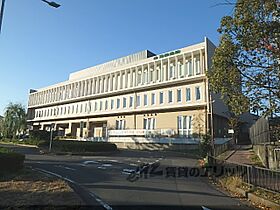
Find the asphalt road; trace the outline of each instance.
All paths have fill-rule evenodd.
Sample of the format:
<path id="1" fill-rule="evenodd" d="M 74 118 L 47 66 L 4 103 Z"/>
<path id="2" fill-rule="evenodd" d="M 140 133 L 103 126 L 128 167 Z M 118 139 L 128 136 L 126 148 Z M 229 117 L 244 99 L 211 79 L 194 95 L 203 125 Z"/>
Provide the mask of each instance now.
<path id="1" fill-rule="evenodd" d="M 210 184 L 202 171 L 198 173 L 195 168 L 197 163 L 197 160 L 173 153 L 161 152 L 123 151 L 116 154 L 108 156 L 71 156 L 41 155 L 36 148 L 32 148 L 13 146 L 15 150 L 26 154 L 26 159 L 25 164 L 33 168 L 59 177 L 69 182 L 69 183 L 81 197 L 87 205 L 94 206 L 94 209 L 165 209 L 209 209 L 214 210 L 239 209 L 254 209 L 246 206 L 237 199 L 224 194 L 216 189 Z"/>

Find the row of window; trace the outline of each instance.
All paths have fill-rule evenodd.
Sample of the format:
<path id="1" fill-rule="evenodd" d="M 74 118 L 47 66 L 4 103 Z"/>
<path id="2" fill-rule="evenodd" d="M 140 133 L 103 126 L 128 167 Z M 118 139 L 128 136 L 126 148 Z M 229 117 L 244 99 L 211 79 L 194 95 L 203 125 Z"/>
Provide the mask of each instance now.
<path id="1" fill-rule="evenodd" d="M 116 72 L 115 74 L 102 76 L 81 81 L 44 91 L 40 92 L 30 95 L 30 105 L 36 105 L 65 100 L 80 97 L 101 93 L 123 89 L 129 87 L 133 87 L 156 82 L 166 81 L 187 76 L 199 75 L 203 72 L 201 70 L 204 64 L 201 62 L 199 57 L 194 57 L 194 59 L 187 59 L 185 62 L 179 61 L 176 63 L 171 62 L 168 67 L 166 64 L 162 65 L 157 65 L 147 68 L 146 67 L 140 70 L 137 66 L 134 70 L 129 70 L 125 73 L 126 72 Z"/>
<path id="2" fill-rule="evenodd" d="M 150 105 L 152 106 L 156 104 L 156 93 L 151 93 L 150 96 L 147 94 L 141 95 L 137 95 L 136 102 L 134 96 L 127 96 L 120 98 L 104 100 L 88 101 L 83 103 L 53 108 L 50 108 L 42 110 L 37 110 L 35 117 L 47 117 L 61 115 L 78 114 L 94 112 L 100 111 L 104 111 L 118 109 L 134 108 L 134 104 L 138 107 L 142 106 L 140 105 L 146 106 Z M 158 93 L 158 101 L 159 105 L 163 105 L 165 101 L 168 103 L 172 103 L 176 101 L 178 103 L 183 103 L 182 88 L 176 89 L 176 95 L 172 89 L 164 93 L 163 91 Z M 185 102 L 191 102 L 191 88 L 185 88 Z M 201 86 L 196 86 L 195 89 L 195 100 L 201 100 Z M 167 93 L 167 96 L 164 95 Z"/>
<path id="3" fill-rule="evenodd" d="M 183 136 L 191 136 L 192 134 L 192 125 L 193 117 L 191 116 L 183 116 L 183 115 L 177 117 L 177 123 L 178 135 Z M 143 129 L 148 130 L 156 130 L 156 118 L 144 118 L 143 121 Z M 122 119 L 120 120 L 116 120 L 116 129 L 119 130 L 125 130 L 126 128 L 126 120 Z"/>

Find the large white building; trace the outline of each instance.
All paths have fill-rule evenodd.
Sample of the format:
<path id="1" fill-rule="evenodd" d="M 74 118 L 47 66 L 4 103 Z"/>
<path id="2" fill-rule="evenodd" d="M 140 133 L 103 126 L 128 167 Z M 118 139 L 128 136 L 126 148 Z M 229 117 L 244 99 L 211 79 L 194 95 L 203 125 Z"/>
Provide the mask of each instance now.
<path id="1" fill-rule="evenodd" d="M 225 115 L 226 109 L 220 99 L 212 94 L 212 101 L 210 101 L 210 94 L 208 81 L 206 73 L 211 64 L 211 60 L 215 47 L 206 37 L 203 42 L 190 46 L 157 55 L 148 51 L 144 51 L 104 63 L 87 69 L 72 73 L 67 81 L 39 89 L 30 91 L 28 106 L 28 122 L 34 129 L 49 130 L 52 123 L 55 130 L 59 130 L 60 135 L 65 135 L 80 138 L 87 138 L 102 137 L 111 140 L 125 141 L 133 138 L 150 136 L 155 137 L 174 137 L 183 142 L 187 139 L 191 139 L 200 134 L 204 134 L 210 130 L 212 118 L 214 123 L 214 132 L 216 136 L 223 136 L 227 127 Z"/>

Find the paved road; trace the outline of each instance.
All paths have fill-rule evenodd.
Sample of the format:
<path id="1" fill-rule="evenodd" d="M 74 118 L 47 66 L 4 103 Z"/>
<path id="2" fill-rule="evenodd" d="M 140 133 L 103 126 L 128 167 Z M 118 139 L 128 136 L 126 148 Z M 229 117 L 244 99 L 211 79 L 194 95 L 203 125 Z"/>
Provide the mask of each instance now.
<path id="1" fill-rule="evenodd" d="M 234 198 L 229 197 L 217 190 L 207 182 L 207 178 L 199 176 L 195 178 L 196 172 L 189 170 L 196 166 L 197 160 L 171 153 L 159 152 L 123 151 L 108 157 L 104 156 L 68 156 L 40 155 L 35 148 L 17 147 L 15 149 L 26 154 L 26 164 L 33 167 L 61 177 L 67 180 L 77 191 L 89 205 L 97 205 L 102 206 L 106 209 L 192 209 L 218 209 L 222 210 L 231 209 L 252 209 L 244 205 Z M 139 168 L 142 173 L 134 173 L 138 171 Z"/>

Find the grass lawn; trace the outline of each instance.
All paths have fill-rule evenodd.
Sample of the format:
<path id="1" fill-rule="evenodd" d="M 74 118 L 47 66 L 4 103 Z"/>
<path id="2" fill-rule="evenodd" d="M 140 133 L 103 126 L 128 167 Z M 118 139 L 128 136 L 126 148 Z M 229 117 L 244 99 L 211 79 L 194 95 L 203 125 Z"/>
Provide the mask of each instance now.
<path id="1" fill-rule="evenodd" d="M 31 206 L 38 205 L 43 206 L 47 205 L 54 206 L 60 206 L 59 210 L 60 209 L 80 209 L 83 204 L 82 200 L 81 200 L 67 184 L 67 183 L 63 181 L 29 169 L 24 169 L 14 174 L 0 174 L 0 209 L 4 208 L 9 209 L 10 206 L 14 207 Z M 46 207 L 47 210 L 52 208 Z"/>

